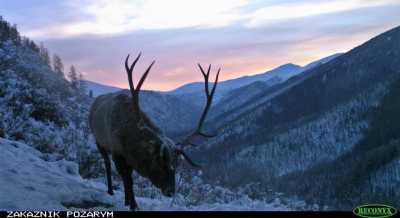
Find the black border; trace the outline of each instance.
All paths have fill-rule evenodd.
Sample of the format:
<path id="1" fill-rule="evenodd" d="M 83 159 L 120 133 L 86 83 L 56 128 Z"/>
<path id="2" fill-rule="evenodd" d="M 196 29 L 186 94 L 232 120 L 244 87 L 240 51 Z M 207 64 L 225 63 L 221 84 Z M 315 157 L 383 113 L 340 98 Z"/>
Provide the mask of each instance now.
<path id="1" fill-rule="evenodd" d="M 192 217 L 201 218 L 214 217 L 212 218 L 221 217 L 248 218 L 251 217 L 271 217 L 275 218 L 288 217 L 326 217 L 331 218 L 354 217 L 358 217 L 353 212 L 347 211 L 140 211 L 136 212 L 124 211 L 113 211 L 113 218 L 144 217 Z M 7 211 L 0 211 L 0 217 L 7 217 Z M 61 217 L 66 217 L 67 211 L 58 211 Z"/>

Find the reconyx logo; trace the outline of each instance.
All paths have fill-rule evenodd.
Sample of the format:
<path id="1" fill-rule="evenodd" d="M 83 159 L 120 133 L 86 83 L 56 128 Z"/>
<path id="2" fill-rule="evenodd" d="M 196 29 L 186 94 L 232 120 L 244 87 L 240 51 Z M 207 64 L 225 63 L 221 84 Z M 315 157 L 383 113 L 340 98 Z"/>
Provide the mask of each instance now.
<path id="1" fill-rule="evenodd" d="M 379 218 L 388 217 L 394 216 L 397 212 L 397 209 L 393 207 L 381 204 L 367 204 L 365 205 L 359 206 L 354 209 L 353 212 L 356 215 L 362 217 L 368 218 L 372 218 L 372 217 L 376 218 L 381 217 Z"/>

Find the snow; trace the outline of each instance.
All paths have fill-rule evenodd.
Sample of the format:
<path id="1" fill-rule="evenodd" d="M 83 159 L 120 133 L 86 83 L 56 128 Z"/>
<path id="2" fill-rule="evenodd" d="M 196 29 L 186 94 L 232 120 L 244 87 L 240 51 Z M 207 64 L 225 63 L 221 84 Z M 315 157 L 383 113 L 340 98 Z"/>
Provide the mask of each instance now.
<path id="1" fill-rule="evenodd" d="M 0 210 L 61 210 L 74 209 L 107 210 L 129 210 L 123 204 L 123 193 L 118 189 L 113 196 L 107 195 L 105 183 L 97 180 L 87 180 L 80 177 L 78 173 L 78 165 L 74 162 L 63 160 L 48 162 L 42 159 L 44 155 L 42 153 L 30 146 L 25 144 L 0 138 L 0 146 L 2 151 L 0 154 L 0 163 L 1 167 L 0 172 Z M 280 200 L 276 199 L 268 203 L 261 201 L 255 201 L 245 197 L 234 200 L 228 203 L 216 203 L 210 204 L 206 203 L 192 206 L 184 206 L 178 201 L 172 204 L 173 199 L 164 197 L 160 199 L 154 199 L 146 197 L 135 197 L 141 210 L 201 210 L 230 211 L 255 210 L 260 211 L 267 210 L 271 211 L 292 210 L 289 207 L 282 204 Z"/>
<path id="2" fill-rule="evenodd" d="M 0 157 L 1 166 L 0 173 L 0 196 L 7 196 L 0 198 L 0 210 L 55 210 L 63 210 L 67 208 L 62 204 L 77 203 L 84 201 L 111 203 L 112 199 L 103 193 L 104 191 L 85 182 L 78 174 L 78 167 L 76 163 L 64 160 L 51 162 L 47 162 L 42 159 L 43 154 L 37 150 L 27 145 L 20 143 L 3 139 L 0 139 L 1 152 Z"/>

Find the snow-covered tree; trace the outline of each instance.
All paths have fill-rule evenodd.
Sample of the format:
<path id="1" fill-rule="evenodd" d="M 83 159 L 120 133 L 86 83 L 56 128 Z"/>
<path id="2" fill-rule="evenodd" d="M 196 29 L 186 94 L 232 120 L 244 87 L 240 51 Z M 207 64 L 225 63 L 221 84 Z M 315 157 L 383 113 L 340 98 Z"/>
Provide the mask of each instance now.
<path id="1" fill-rule="evenodd" d="M 79 73 L 79 87 L 80 93 L 86 94 L 87 92 L 87 84 L 82 73 Z"/>
<path id="2" fill-rule="evenodd" d="M 75 65 L 71 65 L 70 68 L 69 72 L 68 73 L 68 79 L 69 79 L 71 84 L 74 89 L 78 89 L 79 87 L 79 81 L 78 74 L 75 67 L 73 66 Z"/>
<path id="3" fill-rule="evenodd" d="M 54 54 L 53 57 L 53 69 L 59 76 L 64 77 L 64 66 L 60 57 L 56 54 Z"/>
<path id="4" fill-rule="evenodd" d="M 45 47 L 43 42 L 41 42 L 40 45 L 39 50 L 40 52 L 40 56 L 45 63 L 49 66 L 51 65 L 51 62 L 49 52 L 47 48 Z"/>

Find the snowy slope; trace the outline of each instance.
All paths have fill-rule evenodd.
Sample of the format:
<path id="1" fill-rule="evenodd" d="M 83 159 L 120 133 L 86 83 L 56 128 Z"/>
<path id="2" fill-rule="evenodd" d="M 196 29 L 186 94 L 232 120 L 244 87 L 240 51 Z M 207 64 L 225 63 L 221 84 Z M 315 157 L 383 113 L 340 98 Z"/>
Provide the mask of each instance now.
<path id="1" fill-rule="evenodd" d="M 0 138 L 0 178 L 0 210 L 55 210 L 78 209 L 128 210 L 123 204 L 123 193 L 118 189 L 113 196 L 107 195 L 104 183 L 91 180 L 86 180 L 81 178 L 78 173 L 78 167 L 76 163 L 63 160 L 49 162 L 42 160 L 43 154 L 28 145 Z M 260 201 L 254 201 L 246 197 L 234 200 L 228 203 L 201 204 L 189 207 L 182 206 L 178 203 L 171 204 L 172 198 L 164 198 L 154 199 L 143 197 L 136 197 L 141 210 L 276 210 L 290 210 L 290 208 L 282 204 L 278 198 L 268 203 Z M 299 206 L 303 202 L 297 202 Z"/>
<path id="2" fill-rule="evenodd" d="M 285 177 L 276 183 L 282 185 L 280 190 L 289 192 L 288 184 L 292 184 L 292 191 L 302 197 L 307 195 L 309 200 L 322 201 L 326 200 L 340 202 L 345 196 L 347 205 L 336 206 L 336 209 L 343 209 L 362 202 L 377 201 L 376 196 L 380 197 L 381 202 L 388 202 L 387 196 L 393 196 L 391 186 L 388 185 L 381 189 L 373 189 L 371 185 L 366 185 L 367 189 L 363 194 L 362 198 L 358 195 L 353 195 L 354 204 L 349 204 L 350 200 L 348 192 L 338 193 L 335 188 L 352 187 L 355 193 L 360 185 L 349 183 L 338 184 L 337 180 L 332 177 L 340 174 L 327 169 L 324 163 L 335 160 L 331 168 L 337 168 L 337 163 L 345 163 L 343 167 L 338 169 L 356 168 L 353 160 L 344 161 L 342 157 L 354 149 L 369 128 L 370 121 L 386 93 L 391 90 L 389 85 L 400 78 L 400 59 L 399 52 L 400 26 L 374 38 L 329 62 L 318 66 L 286 81 L 280 88 L 273 91 L 267 90 L 231 112 L 223 114 L 216 119 L 212 119 L 208 124 L 215 125 L 219 135 L 215 138 L 202 144 L 211 145 L 209 150 L 198 155 L 205 158 L 204 162 L 213 163 L 213 173 L 209 173 L 209 178 L 217 177 L 221 174 L 219 169 L 227 169 L 236 173 L 226 175 L 228 185 L 236 175 L 241 182 L 242 176 L 235 171 L 240 167 L 244 169 L 242 174 L 257 170 L 261 172 L 254 176 L 253 180 L 261 180 L 266 177 L 272 178 L 298 171 L 296 175 L 290 178 Z M 356 170 L 357 177 L 368 176 L 370 172 Z M 327 190 L 332 196 L 328 196 L 320 190 Z M 384 178 L 380 179 L 387 181 L 398 176 L 392 175 L 390 179 Z M 389 156 L 382 158 L 380 167 L 384 168 L 382 162 Z M 299 187 L 305 185 L 302 192 L 298 191 Z M 391 115 L 391 120 L 396 119 L 397 115 Z M 371 152 L 371 156 L 375 156 L 379 152 Z M 221 122 L 229 121 L 222 125 L 213 120 Z M 271 180 L 267 180 L 265 184 L 271 184 Z M 373 164 L 362 164 L 367 167 Z M 317 179 L 316 174 L 322 174 Z M 315 172 L 316 167 L 321 170 Z"/>
<path id="3" fill-rule="evenodd" d="M 114 204 L 112 198 L 104 194 L 104 191 L 84 181 L 78 174 L 78 167 L 76 163 L 62 160 L 54 162 L 47 162 L 42 159 L 43 154 L 31 147 L 24 144 L 2 139 L 0 139 L 0 146 L 2 151 L 0 154 L 1 169 L 0 170 L 0 196 L 8 196 L 0 198 L 0 210 L 24 210 L 28 209 L 35 210 L 39 209 L 44 210 L 61 210 L 66 209 L 66 205 L 71 204 L 78 204 L 85 201 L 95 203 L 102 206 Z"/>

